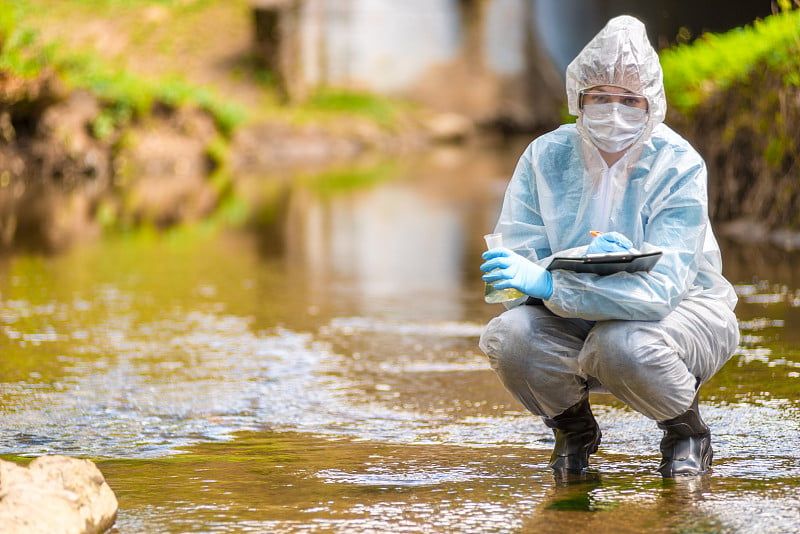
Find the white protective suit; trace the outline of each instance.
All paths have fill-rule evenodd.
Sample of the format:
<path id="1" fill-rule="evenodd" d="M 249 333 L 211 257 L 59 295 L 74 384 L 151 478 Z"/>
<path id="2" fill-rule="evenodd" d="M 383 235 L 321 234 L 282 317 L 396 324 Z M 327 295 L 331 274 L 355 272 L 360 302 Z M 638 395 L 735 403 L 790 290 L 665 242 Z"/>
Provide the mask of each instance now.
<path id="1" fill-rule="evenodd" d="M 688 142 L 664 124 L 666 104 L 658 55 L 649 43 L 643 23 L 630 16 L 613 18 L 567 68 L 566 88 L 570 113 L 579 117 L 576 124 L 567 124 L 534 140 L 523 153 L 507 189 L 496 231 L 503 234 L 505 246 L 545 267 L 553 256 L 580 256 L 592 238 L 590 230 L 622 232 L 642 252 L 660 250 L 664 254 L 651 272 L 621 273 L 604 276 L 560 270 L 552 271 L 553 293 L 543 306 L 515 304 L 489 324 L 479 343 L 507 388 L 533 413 L 552 418 L 579 401 L 591 389 L 605 389 L 650 418 L 662 421 L 682 414 L 690 404 L 700 383 L 707 381 L 733 354 L 740 338 L 733 309 L 737 298 L 730 283 L 722 276 L 720 251 L 708 220 L 706 167 L 702 158 Z M 580 89 L 597 85 L 615 85 L 645 96 L 649 105 L 648 122 L 642 135 L 610 169 L 582 128 L 578 97 Z"/>

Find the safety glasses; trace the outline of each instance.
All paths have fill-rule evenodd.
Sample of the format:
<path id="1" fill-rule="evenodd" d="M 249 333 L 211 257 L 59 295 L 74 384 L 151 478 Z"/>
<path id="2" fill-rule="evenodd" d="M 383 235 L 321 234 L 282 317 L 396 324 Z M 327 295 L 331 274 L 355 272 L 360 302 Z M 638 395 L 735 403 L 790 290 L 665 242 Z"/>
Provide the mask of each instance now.
<path id="1" fill-rule="evenodd" d="M 628 107 L 642 109 L 647 111 L 649 107 L 646 97 L 633 93 L 622 93 L 599 91 L 591 89 L 579 90 L 579 108 L 582 109 L 586 105 L 615 103 L 620 103 Z"/>

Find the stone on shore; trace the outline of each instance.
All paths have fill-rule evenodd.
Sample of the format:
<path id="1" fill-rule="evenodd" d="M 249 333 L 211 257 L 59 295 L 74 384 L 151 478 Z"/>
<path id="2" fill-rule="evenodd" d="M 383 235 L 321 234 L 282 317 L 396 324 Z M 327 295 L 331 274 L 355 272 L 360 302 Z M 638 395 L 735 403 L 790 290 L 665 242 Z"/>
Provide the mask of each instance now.
<path id="1" fill-rule="evenodd" d="M 116 519 L 118 505 L 115 495 L 94 463 L 88 460 L 54 455 L 36 458 L 26 467 L 7 461 L 0 460 L 0 531 L 4 534 L 74 534 L 103 533 L 112 527 Z"/>

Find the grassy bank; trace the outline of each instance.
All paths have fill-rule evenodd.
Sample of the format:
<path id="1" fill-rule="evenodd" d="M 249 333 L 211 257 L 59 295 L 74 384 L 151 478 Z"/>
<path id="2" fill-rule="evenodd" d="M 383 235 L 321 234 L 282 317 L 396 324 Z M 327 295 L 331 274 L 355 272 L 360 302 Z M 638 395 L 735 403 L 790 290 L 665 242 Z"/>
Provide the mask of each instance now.
<path id="1" fill-rule="evenodd" d="M 800 86 L 800 9 L 789 10 L 790 2 L 782 1 L 784 11 L 744 27 L 721 34 L 705 34 L 693 42 L 664 50 L 661 54 L 661 62 L 664 70 L 665 88 L 672 106 L 682 113 L 690 113 L 699 106 L 712 94 L 730 89 L 736 85 L 747 83 L 756 70 L 765 68 L 780 74 L 783 84 L 787 86 Z"/>
<path id="2" fill-rule="evenodd" d="M 75 89 L 87 89 L 99 102 L 99 110 L 90 118 L 88 142 L 111 146 L 108 167 L 113 173 L 129 167 L 132 178 L 144 168 L 120 165 L 116 150 L 157 138 L 141 124 L 166 113 L 178 117 L 168 125 L 176 147 L 195 134 L 184 126 L 197 121 L 181 119 L 180 108 L 198 109 L 213 118 L 218 135 L 206 135 L 204 153 L 195 155 L 197 170 L 210 160 L 215 190 L 230 190 L 230 179 L 220 179 L 219 169 L 229 164 L 231 141 L 259 165 L 270 164 L 296 153 L 306 158 L 302 143 L 314 143 L 326 164 L 332 155 L 353 154 L 368 146 L 385 152 L 399 147 L 397 131 L 415 131 L 417 112 L 405 104 L 377 95 L 320 89 L 301 104 L 284 105 L 277 96 L 270 73 L 260 68 L 251 55 L 252 24 L 249 0 L 12 0 L 11 7 L 0 10 L 0 87 L 13 119 L 43 113 L 41 100 L 56 99 Z M 661 52 L 670 111 L 669 122 L 691 139 L 706 157 L 710 170 L 712 209 L 716 217 L 729 220 L 744 216 L 761 219 L 771 226 L 800 226 L 800 194 L 794 178 L 800 171 L 800 116 L 800 10 L 790 10 L 783 0 L 784 12 L 724 34 L 707 34 L 691 43 Z M 163 150 L 161 172 L 167 177 L 176 168 L 174 151 Z M 0 134 L 8 139 L 14 133 L 0 120 Z M 127 200 L 109 220 L 122 220 Z M 137 155 L 150 162 L 153 150 Z M 119 134 L 139 127 L 138 135 Z M 117 188 L 125 181 L 112 180 Z M 13 83 L 2 81 L 10 75 Z"/>
<path id="3" fill-rule="evenodd" d="M 228 204 L 235 194 L 235 177 L 243 172 L 263 172 L 307 162 L 309 152 L 319 158 L 310 165 L 330 165 L 335 156 L 354 157 L 364 150 L 399 150 L 418 133 L 409 105 L 368 93 L 320 89 L 310 94 L 305 102 L 286 105 L 279 97 L 271 76 L 252 58 L 252 17 L 249 0 L 13 0 L 0 10 L 0 251 L 14 249 L 26 241 L 46 243 L 45 248 L 56 249 L 98 232 L 98 228 L 123 229 L 146 226 L 163 228 L 203 219 Z"/>
<path id="4" fill-rule="evenodd" d="M 94 126 L 99 136 L 130 119 L 148 114 L 158 104 L 174 107 L 191 105 L 207 111 L 214 117 L 221 131 L 227 135 L 245 122 L 326 123 L 348 116 L 367 120 L 384 129 L 394 129 L 408 105 L 380 95 L 320 88 L 298 105 L 286 106 L 278 98 L 271 73 L 260 67 L 250 54 L 252 33 L 250 3 L 246 0 L 85 0 L 16 0 L 0 13 L 0 68 L 31 79 L 46 69 L 52 69 L 71 88 L 86 88 L 103 100 L 106 107 Z"/>
<path id="5" fill-rule="evenodd" d="M 709 193 L 712 215 L 717 221 L 730 222 L 731 233 L 746 228 L 745 235 L 764 241 L 773 236 L 783 247 L 800 248 L 800 146 L 800 9 L 788 10 L 788 2 L 783 2 L 784 11 L 742 28 L 718 35 L 704 35 L 691 44 L 665 50 L 661 55 L 670 110 L 669 122 L 692 142 L 705 158 L 709 172 Z"/>
<path id="6" fill-rule="evenodd" d="M 228 134 L 244 120 L 245 114 L 243 107 L 222 98 L 212 89 L 192 84 L 181 78 L 169 76 L 155 78 L 137 74 L 115 66 L 107 60 L 86 50 L 72 49 L 57 40 L 49 41 L 42 39 L 39 30 L 30 25 L 30 12 L 35 10 L 35 5 L 20 1 L 0 11 L 0 68 L 10 75 L 32 80 L 45 75 L 56 77 L 65 84 L 66 90 L 87 89 L 104 103 L 104 108 L 93 124 L 93 131 L 99 138 L 108 135 L 112 129 L 123 126 L 127 121 L 148 115 L 156 104 L 175 107 L 192 105 L 204 110 L 213 116 L 222 133 Z"/>

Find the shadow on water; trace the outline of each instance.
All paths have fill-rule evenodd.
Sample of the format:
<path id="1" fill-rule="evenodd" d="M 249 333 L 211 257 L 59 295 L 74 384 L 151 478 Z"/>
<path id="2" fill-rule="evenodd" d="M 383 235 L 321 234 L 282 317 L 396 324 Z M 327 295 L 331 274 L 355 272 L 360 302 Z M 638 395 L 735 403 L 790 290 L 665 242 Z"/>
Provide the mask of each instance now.
<path id="1" fill-rule="evenodd" d="M 0 454 L 9 459 L 55 453 L 96 458 L 120 501 L 119 532 L 791 532 L 800 521 L 796 503 L 800 495 L 800 429 L 798 333 L 800 292 L 795 253 L 725 243 L 726 274 L 738 285 L 742 342 L 735 357 L 702 391 L 701 406 L 714 434 L 715 464 L 710 477 L 666 482 L 656 475 L 659 435 L 656 425 L 605 394 L 592 397 L 605 438 L 594 460 L 595 475 L 575 480 L 555 480 L 547 465 L 553 441 L 549 429 L 526 413 L 502 388 L 475 344 L 484 324 L 500 310 L 483 302 L 478 266 L 483 234 L 493 226 L 506 180 L 517 156 L 487 151 L 440 151 L 419 159 L 369 170 L 304 179 L 282 189 L 262 179 L 242 180 L 244 210 L 252 215 L 246 230 L 198 227 L 161 236 L 120 236 L 55 257 L 19 256 L 0 263 Z"/>

